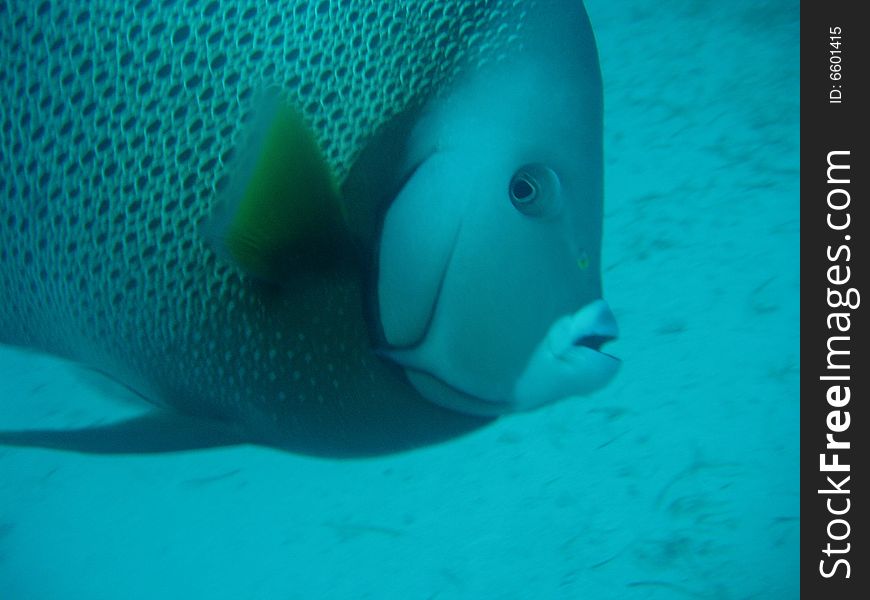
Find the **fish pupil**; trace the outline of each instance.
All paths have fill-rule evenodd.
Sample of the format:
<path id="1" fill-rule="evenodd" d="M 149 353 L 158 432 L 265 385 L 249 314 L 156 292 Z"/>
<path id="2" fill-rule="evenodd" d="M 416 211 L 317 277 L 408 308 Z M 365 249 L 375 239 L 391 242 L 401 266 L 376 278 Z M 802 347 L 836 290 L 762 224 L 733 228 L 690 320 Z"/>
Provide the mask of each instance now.
<path id="1" fill-rule="evenodd" d="M 535 193 L 535 187 L 526 179 L 521 177 L 514 180 L 511 190 L 512 197 L 519 202 L 528 202 Z"/>

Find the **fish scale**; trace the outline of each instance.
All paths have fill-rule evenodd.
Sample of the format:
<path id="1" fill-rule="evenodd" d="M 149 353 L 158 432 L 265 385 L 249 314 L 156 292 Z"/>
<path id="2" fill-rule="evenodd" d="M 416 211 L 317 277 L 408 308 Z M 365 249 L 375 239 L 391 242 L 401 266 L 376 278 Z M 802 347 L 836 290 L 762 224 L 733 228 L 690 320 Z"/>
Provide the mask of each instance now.
<path id="1" fill-rule="evenodd" d="M 376 369 L 353 350 L 367 342 L 358 310 L 360 282 L 317 284 L 302 297 L 265 297 L 237 267 L 217 257 L 201 236 L 201 224 L 208 219 L 226 183 L 259 91 L 276 87 L 304 115 L 340 183 L 367 141 L 395 115 L 436 95 L 463 66 L 494 60 L 515 40 L 529 3 L 517 0 L 364 2 L 194 1 L 85 2 L 20 0 L 0 2 L 0 168 L 0 342 L 32 347 L 94 365 L 129 383 L 154 401 L 170 397 L 177 406 L 205 397 L 219 416 L 243 406 L 265 407 L 280 394 L 290 402 L 314 402 L 336 389 L 316 365 L 347 362 L 354 372 Z M 314 343 L 311 318 L 325 311 L 346 344 L 344 353 Z M 310 332 L 306 339 L 274 336 L 280 331 Z M 310 386 L 289 384 L 302 369 Z"/>

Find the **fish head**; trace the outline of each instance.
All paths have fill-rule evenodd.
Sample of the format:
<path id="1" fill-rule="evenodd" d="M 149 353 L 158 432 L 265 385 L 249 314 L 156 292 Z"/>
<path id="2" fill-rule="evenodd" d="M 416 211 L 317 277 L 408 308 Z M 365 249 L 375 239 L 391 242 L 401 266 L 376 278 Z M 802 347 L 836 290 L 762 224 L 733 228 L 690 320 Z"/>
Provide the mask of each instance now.
<path id="1" fill-rule="evenodd" d="M 549 2 L 528 16 L 515 49 L 499 60 L 467 70 L 451 87 L 431 100 L 414 126 L 403 161 L 403 183 L 384 216 L 377 253 L 376 308 L 380 330 L 379 353 L 402 366 L 411 382 L 426 399 L 470 414 L 493 415 L 529 409 L 570 396 L 587 394 L 605 385 L 617 371 L 620 361 L 601 350 L 601 345 L 617 336 L 616 321 L 602 297 L 601 273 L 602 183 L 602 113 L 601 80 L 594 38 L 580 2 Z"/>

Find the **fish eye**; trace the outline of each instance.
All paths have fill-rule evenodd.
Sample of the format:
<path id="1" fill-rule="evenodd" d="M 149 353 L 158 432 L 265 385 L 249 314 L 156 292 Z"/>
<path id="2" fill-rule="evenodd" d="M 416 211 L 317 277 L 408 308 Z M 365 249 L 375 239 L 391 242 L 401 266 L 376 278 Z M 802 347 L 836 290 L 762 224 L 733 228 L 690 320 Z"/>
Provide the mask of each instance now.
<path id="1" fill-rule="evenodd" d="M 558 213 L 561 206 L 560 197 L 560 187 L 557 175 L 549 168 L 541 164 L 527 164 L 519 168 L 511 179 L 508 191 L 511 202 L 518 211 L 527 216 L 534 217 L 552 216 Z"/>

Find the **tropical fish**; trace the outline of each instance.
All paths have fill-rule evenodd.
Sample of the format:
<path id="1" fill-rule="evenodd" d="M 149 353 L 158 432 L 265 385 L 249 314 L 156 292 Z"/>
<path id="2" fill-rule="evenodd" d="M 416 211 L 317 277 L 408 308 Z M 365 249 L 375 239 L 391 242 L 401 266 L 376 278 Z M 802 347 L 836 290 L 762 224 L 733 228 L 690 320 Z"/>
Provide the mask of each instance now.
<path id="1" fill-rule="evenodd" d="M 154 452 L 251 442 L 315 455 L 352 456 L 382 454 L 431 443 L 475 429 L 501 415 L 596 391 L 612 378 L 620 362 L 600 349 L 617 334 L 615 319 L 601 296 L 602 156 L 602 93 L 597 53 L 590 25 L 580 0 L 212 1 L 12 0 L 0 5 L 0 341 L 69 358 L 119 381 L 157 406 L 134 420 L 82 429 L 1 432 L 0 442 L 92 452 Z"/>

